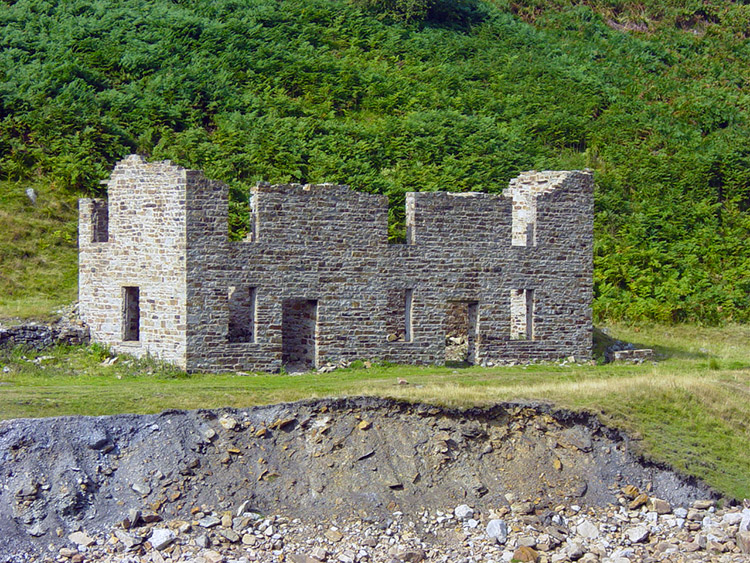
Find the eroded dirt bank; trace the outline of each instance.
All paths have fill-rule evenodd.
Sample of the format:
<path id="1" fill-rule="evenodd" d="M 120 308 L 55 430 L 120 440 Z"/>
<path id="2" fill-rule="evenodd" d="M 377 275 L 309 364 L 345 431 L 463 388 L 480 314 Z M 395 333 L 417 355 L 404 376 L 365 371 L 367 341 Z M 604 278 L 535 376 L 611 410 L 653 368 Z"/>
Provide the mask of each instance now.
<path id="1" fill-rule="evenodd" d="M 679 506 L 714 495 L 707 487 L 655 465 L 644 463 L 632 453 L 627 436 L 601 425 L 593 416 L 571 413 L 542 405 L 506 404 L 487 409 L 455 410 L 369 398 L 310 401 L 237 410 L 173 412 L 145 416 L 73 417 L 0 422 L 0 553 L 42 552 L 52 543 L 62 544 L 73 530 L 108 530 L 121 523 L 131 509 L 156 511 L 163 519 L 191 519 L 191 509 L 202 506 L 231 510 L 245 502 L 248 510 L 310 520 L 336 516 L 380 518 L 395 511 L 413 514 L 465 503 L 487 511 L 508 504 L 507 493 L 531 500 L 540 508 L 563 503 L 597 507 L 616 502 L 617 491 L 630 484 Z"/>

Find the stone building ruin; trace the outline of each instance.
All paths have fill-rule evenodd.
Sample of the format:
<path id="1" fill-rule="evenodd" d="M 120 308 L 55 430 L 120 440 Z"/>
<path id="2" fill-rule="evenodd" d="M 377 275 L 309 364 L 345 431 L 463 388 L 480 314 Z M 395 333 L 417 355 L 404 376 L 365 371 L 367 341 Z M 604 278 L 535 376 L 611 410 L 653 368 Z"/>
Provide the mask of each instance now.
<path id="1" fill-rule="evenodd" d="M 502 194 L 421 192 L 406 194 L 407 241 L 390 245 L 387 238 L 388 201 L 385 196 L 356 192 L 339 185 L 258 185 L 251 191 L 250 233 L 244 241 L 230 241 L 228 234 L 228 186 L 166 161 L 149 163 L 135 154 L 118 163 L 108 183 L 108 200 L 81 199 L 79 211 L 79 312 L 90 328 L 92 340 L 137 357 L 149 355 L 172 363 L 188 371 L 279 370 L 285 365 L 310 369 L 334 362 L 368 359 L 417 364 L 444 364 L 447 333 L 465 332 L 466 361 L 474 365 L 591 356 L 592 327 L 593 178 L 589 171 L 523 173 Z"/>

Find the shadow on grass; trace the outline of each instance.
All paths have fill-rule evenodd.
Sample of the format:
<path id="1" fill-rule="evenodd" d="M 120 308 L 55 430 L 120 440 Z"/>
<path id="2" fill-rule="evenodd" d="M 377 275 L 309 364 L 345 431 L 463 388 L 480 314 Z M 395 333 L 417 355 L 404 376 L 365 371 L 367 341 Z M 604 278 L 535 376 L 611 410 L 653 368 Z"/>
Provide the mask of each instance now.
<path id="1" fill-rule="evenodd" d="M 464 360 L 460 361 L 445 361 L 445 367 L 447 368 L 460 369 L 464 369 L 468 368 L 479 367 L 477 365 Z"/>
<path id="2" fill-rule="evenodd" d="M 599 364 L 604 363 L 606 352 L 609 349 L 617 350 L 636 349 L 650 349 L 654 350 L 657 360 L 664 360 L 670 358 L 696 360 L 703 359 L 705 360 L 714 359 L 711 354 L 707 351 L 694 352 L 679 348 L 651 343 L 632 341 L 626 341 L 617 339 L 608 334 L 602 329 L 595 327 L 593 333 L 593 356 Z"/>

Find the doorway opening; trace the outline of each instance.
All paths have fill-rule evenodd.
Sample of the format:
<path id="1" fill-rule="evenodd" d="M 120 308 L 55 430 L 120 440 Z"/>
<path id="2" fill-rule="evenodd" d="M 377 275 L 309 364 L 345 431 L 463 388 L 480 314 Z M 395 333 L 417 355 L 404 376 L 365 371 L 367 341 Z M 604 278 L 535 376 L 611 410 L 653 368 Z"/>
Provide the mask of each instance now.
<path id="1" fill-rule="evenodd" d="M 256 320 L 257 298 L 257 288 L 253 287 L 233 286 L 229 286 L 228 291 L 229 318 L 228 327 L 228 341 L 234 343 L 252 343 L 256 342 Z"/>
<path id="2" fill-rule="evenodd" d="M 317 300 L 296 299 L 284 300 L 282 306 L 282 363 L 285 369 L 290 372 L 308 371 L 317 367 L 318 305 Z"/>
<path id="3" fill-rule="evenodd" d="M 478 301 L 453 301 L 448 304 L 446 323 L 445 346 L 445 359 L 446 365 L 476 365 L 478 354 Z"/>

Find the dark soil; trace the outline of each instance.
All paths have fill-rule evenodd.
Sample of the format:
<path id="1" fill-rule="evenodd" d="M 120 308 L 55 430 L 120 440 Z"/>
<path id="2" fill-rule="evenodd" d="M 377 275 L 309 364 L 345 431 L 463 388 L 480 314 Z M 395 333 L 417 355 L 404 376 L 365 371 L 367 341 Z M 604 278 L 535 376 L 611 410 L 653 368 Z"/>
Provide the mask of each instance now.
<path id="1" fill-rule="evenodd" d="M 22 419 L 0 422 L 0 553 L 39 552 L 61 541 L 75 529 L 110 529 L 125 518 L 131 508 L 156 511 L 165 519 L 190 518 L 190 510 L 202 506 L 232 509 L 246 501 L 248 509 L 306 519 L 322 519 L 332 515 L 377 518 L 395 510 L 412 513 L 464 504 L 490 509 L 507 504 L 506 493 L 534 500 L 538 507 L 572 504 L 599 506 L 616 502 L 617 491 L 628 483 L 677 505 L 688 505 L 693 499 L 715 496 L 706 486 L 638 458 L 627 436 L 601 424 L 595 416 L 558 410 L 546 405 L 505 404 L 486 409 L 456 410 L 370 398 L 307 401 L 239 410 L 168 411 L 158 415 Z"/>

